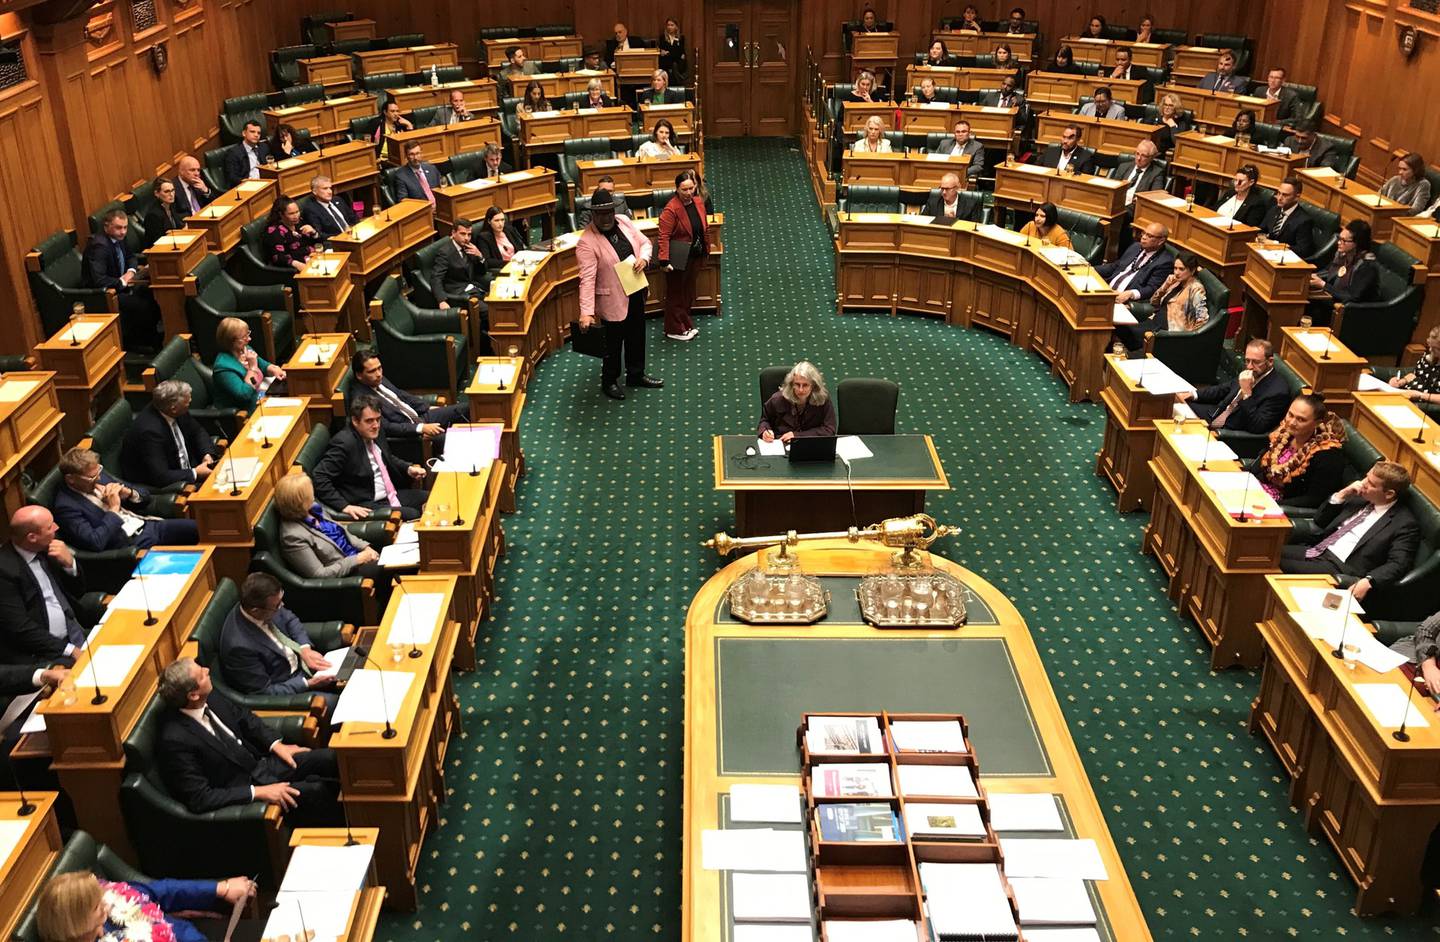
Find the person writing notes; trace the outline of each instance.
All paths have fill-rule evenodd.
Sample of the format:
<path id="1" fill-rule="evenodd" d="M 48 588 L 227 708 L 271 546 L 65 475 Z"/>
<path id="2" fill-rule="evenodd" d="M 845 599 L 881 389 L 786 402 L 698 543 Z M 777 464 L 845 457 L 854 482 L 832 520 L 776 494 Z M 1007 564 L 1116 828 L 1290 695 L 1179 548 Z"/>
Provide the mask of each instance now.
<path id="1" fill-rule="evenodd" d="M 762 441 L 771 442 L 778 440 L 787 443 L 796 437 L 823 437 L 836 435 L 836 414 L 821 372 L 809 361 L 799 361 L 786 375 L 780 388 L 764 402 L 757 434 Z"/>

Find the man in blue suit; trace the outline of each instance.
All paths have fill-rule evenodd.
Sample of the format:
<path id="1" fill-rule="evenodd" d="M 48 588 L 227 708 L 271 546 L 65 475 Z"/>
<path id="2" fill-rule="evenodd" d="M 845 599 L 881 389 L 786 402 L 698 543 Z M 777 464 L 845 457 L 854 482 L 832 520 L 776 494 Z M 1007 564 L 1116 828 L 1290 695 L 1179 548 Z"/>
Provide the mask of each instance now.
<path id="1" fill-rule="evenodd" d="M 1159 223 L 1152 223 L 1144 229 L 1137 242 L 1132 245 L 1114 261 L 1098 265 L 1095 269 L 1117 293 L 1117 302 L 1126 304 L 1136 301 L 1149 299 L 1165 280 L 1173 268 L 1173 258 L 1164 248 L 1168 239 L 1168 227 Z"/>
<path id="2" fill-rule="evenodd" d="M 336 199 L 332 180 L 328 176 L 318 175 L 311 180 L 311 199 L 305 202 L 302 208 L 302 222 L 309 225 L 327 241 L 342 232 L 347 231 L 358 222 L 353 209 L 344 199 Z"/>
<path id="3" fill-rule="evenodd" d="M 419 142 L 410 142 L 405 149 L 406 164 L 393 175 L 393 189 L 396 200 L 411 199 L 428 200 L 433 206 L 435 202 L 434 191 L 442 185 L 442 177 L 435 165 L 422 160 L 423 149 Z"/>
<path id="4" fill-rule="evenodd" d="M 142 514 L 150 505 L 150 495 L 142 489 L 114 478 L 102 468 L 97 453 L 89 449 L 72 448 L 63 455 L 59 463 L 65 485 L 55 495 L 54 515 L 60 531 L 71 545 L 94 552 L 127 547 L 146 548 L 157 545 L 191 545 L 199 543 L 196 521 L 185 519 L 163 519 Z"/>
<path id="5" fill-rule="evenodd" d="M 91 236 L 84 249 L 81 276 L 84 287 L 115 290 L 117 296 L 126 350 L 157 350 L 162 333 L 160 309 L 145 284 L 148 277 L 147 269 L 127 244 L 128 217 L 123 209 L 116 207 L 107 212 L 102 219 L 102 231 Z"/>
<path id="6" fill-rule="evenodd" d="M 224 158 L 224 170 L 227 185 L 232 188 L 247 179 L 259 179 L 259 166 L 268 162 L 271 158 L 269 143 L 262 139 L 262 129 L 258 121 L 250 120 L 243 127 L 241 140 L 227 151 Z"/>
<path id="7" fill-rule="evenodd" d="M 250 573 L 242 585 L 239 603 L 226 619 L 219 642 L 219 660 L 228 684 L 240 692 L 259 695 L 289 695 L 314 692 L 326 699 L 326 716 L 333 712 L 339 696 L 333 691 L 334 676 L 318 677 L 317 673 L 333 666 L 314 647 L 299 619 L 283 605 L 283 590 L 278 580 L 266 573 Z"/>

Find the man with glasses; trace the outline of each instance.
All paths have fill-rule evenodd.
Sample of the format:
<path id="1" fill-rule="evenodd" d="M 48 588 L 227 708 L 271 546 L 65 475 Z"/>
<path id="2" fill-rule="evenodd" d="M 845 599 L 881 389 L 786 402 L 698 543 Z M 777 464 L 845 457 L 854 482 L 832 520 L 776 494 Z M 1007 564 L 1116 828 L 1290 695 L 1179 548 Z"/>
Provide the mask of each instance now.
<path id="1" fill-rule="evenodd" d="M 61 533 L 70 545 L 92 552 L 128 547 L 143 548 L 159 545 L 193 545 L 198 543 L 198 529 L 195 521 L 187 519 L 165 519 L 144 514 L 151 504 L 151 497 L 145 490 L 115 478 L 103 469 L 97 452 L 77 447 L 66 452 L 59 462 L 64 484 L 57 492 L 54 501 L 54 517 Z"/>
<path id="2" fill-rule="evenodd" d="M 298 617 L 283 605 L 284 591 L 278 580 L 266 573 L 250 573 L 241 587 L 239 602 L 223 624 L 219 645 L 219 657 L 227 685 L 245 694 L 275 696 L 314 693 L 325 699 L 327 717 L 332 713 L 339 696 L 333 690 L 337 664 L 331 664 L 313 645 Z"/>
<path id="3" fill-rule="evenodd" d="M 969 181 L 976 181 L 983 171 L 985 154 L 982 143 L 971 135 L 971 127 L 968 121 L 962 119 L 955 122 L 952 138 L 941 142 L 935 148 L 934 153 L 956 156 L 967 156 L 971 159 L 966 172 Z"/>
<path id="4" fill-rule="evenodd" d="M 1267 434 L 1278 426 L 1285 413 L 1291 398 L 1287 384 L 1274 368 L 1274 348 L 1267 339 L 1255 338 L 1246 345 L 1244 357 L 1245 368 L 1232 382 L 1210 386 L 1193 393 L 1177 393 L 1177 401 L 1188 403 L 1196 415 L 1207 422 L 1211 429 Z"/>
<path id="5" fill-rule="evenodd" d="M 978 221 L 982 202 L 973 195 L 961 195 L 959 175 L 948 171 L 942 176 L 938 191 L 932 192 L 922 211 L 922 215 L 933 217 L 934 223 L 942 225 L 949 225 L 960 219 Z"/>

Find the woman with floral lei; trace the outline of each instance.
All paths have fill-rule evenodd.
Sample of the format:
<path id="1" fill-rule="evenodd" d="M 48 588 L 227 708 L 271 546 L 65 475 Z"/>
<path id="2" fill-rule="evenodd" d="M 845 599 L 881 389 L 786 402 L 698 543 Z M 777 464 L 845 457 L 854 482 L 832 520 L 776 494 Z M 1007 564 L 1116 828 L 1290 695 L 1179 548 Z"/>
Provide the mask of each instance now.
<path id="1" fill-rule="evenodd" d="M 166 912 L 204 911 L 227 915 L 237 901 L 250 899 L 256 890 L 251 880 L 240 876 L 218 881 L 156 879 L 144 884 L 112 882 L 99 879 L 88 871 L 65 873 L 51 879 L 42 891 L 37 908 L 37 924 L 42 942 L 206 942 L 205 937 L 195 926 Z"/>

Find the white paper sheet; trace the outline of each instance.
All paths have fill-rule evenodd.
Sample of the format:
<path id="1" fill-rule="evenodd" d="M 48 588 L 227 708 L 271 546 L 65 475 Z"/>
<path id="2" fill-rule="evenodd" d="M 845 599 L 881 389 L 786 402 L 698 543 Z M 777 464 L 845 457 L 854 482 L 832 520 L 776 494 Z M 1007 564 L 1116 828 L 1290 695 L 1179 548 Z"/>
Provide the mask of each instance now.
<path id="1" fill-rule="evenodd" d="M 330 942 L 344 938 L 357 895 L 355 891 L 342 892 L 277 893 L 275 908 L 268 915 L 263 935 L 266 940 L 287 936 L 292 939 L 304 939 L 303 930 L 312 933 L 312 942 Z"/>
<path id="2" fill-rule="evenodd" d="M 77 341 L 82 345 L 99 332 L 103 325 L 93 321 L 81 321 L 68 323 L 60 334 L 60 339 L 64 341 Z"/>
<path id="3" fill-rule="evenodd" d="M 389 636 L 392 642 L 412 642 L 423 645 L 429 643 L 440 620 L 445 597 L 439 593 L 410 593 L 407 589 L 400 601 L 395 617 L 391 622 Z"/>
<path id="4" fill-rule="evenodd" d="M 303 402 L 300 398 L 286 397 L 267 397 L 265 400 L 267 410 L 271 408 L 286 408 L 295 409 L 303 406 Z"/>
<path id="5" fill-rule="evenodd" d="M 1379 378 L 1375 374 L 1367 372 L 1363 372 L 1358 375 L 1356 387 L 1356 391 L 1394 391 L 1395 387 L 1390 386 L 1388 382 Z"/>
<path id="6" fill-rule="evenodd" d="M 865 445 L 858 435 L 839 436 L 836 441 L 836 454 L 840 459 L 851 461 L 873 457 L 873 452 Z"/>
<path id="7" fill-rule="evenodd" d="M 1116 324 L 1133 325 L 1138 325 L 1138 320 L 1130 310 L 1126 304 L 1118 302 L 1113 306 L 1112 319 L 1112 323 Z"/>
<path id="8" fill-rule="evenodd" d="M 108 608 L 118 610 L 147 611 L 146 599 L 152 613 L 163 611 L 176 601 L 189 578 L 188 575 L 163 575 L 134 575 L 113 598 Z"/>
<path id="9" fill-rule="evenodd" d="M 356 892 L 363 888 L 374 851 L 374 844 L 360 843 L 352 846 L 300 844 L 292 853 L 280 888 L 280 892 Z"/>
<path id="10" fill-rule="evenodd" d="M 338 348 L 338 344 L 315 342 L 311 341 L 304 344 L 296 355 L 295 360 L 304 364 L 316 364 L 318 359 L 322 364 L 330 359 L 335 353 Z"/>
<path id="11" fill-rule="evenodd" d="M 1285 514 L 1256 478 L 1248 472 L 1222 471 L 1203 471 L 1198 473 L 1202 481 L 1213 493 L 1227 514 L 1234 516 L 1244 515 L 1248 518 L 1283 518 Z"/>
<path id="12" fill-rule="evenodd" d="M 1422 414 L 1409 405 L 1380 405 L 1375 407 L 1374 411 L 1379 418 L 1392 428 L 1403 430 L 1418 429 L 1425 423 Z"/>
<path id="13" fill-rule="evenodd" d="M 325 657 L 331 666 L 316 672 L 315 677 L 333 677 L 337 675 L 345 658 L 351 650 L 348 645 L 325 653 Z"/>
<path id="14" fill-rule="evenodd" d="M 895 747 L 901 750 L 959 753 L 967 752 L 962 729 L 958 721 L 897 721 L 891 721 L 890 728 Z"/>
<path id="15" fill-rule="evenodd" d="M 293 418 L 287 415 L 254 416 L 247 424 L 247 440 L 258 443 L 262 442 L 268 438 L 272 445 L 282 441 L 287 433 Z"/>
<path id="16" fill-rule="evenodd" d="M 812 913 L 811 909 L 808 873 L 789 873 L 781 874 L 733 873 L 732 878 L 732 910 L 736 921 L 803 921 L 808 926 Z"/>
<path id="17" fill-rule="evenodd" d="M 1187 420 L 1194 420 L 1198 418 L 1191 407 L 1187 403 L 1177 402 L 1172 409 L 1173 416 L 1182 421 Z"/>
<path id="18" fill-rule="evenodd" d="M 0 863 L 8 861 L 15 852 L 24 836 L 28 825 L 26 820 L 0 820 Z"/>
<path id="19" fill-rule="evenodd" d="M 405 544 L 418 542 L 419 537 L 415 525 L 415 521 L 406 521 L 399 526 L 395 535 L 392 541 L 393 544 Z"/>
<path id="20" fill-rule="evenodd" d="M 454 425 L 447 432 L 442 462 L 436 463 L 436 470 L 468 471 L 474 468 L 485 469 L 498 457 L 503 429 L 497 425 Z"/>
<path id="21" fill-rule="evenodd" d="M 1013 938 L 1015 923 L 1004 888 L 999 867 L 991 863 L 925 863 L 919 864 L 920 877 L 929 903 L 929 914 L 932 931 L 939 937 L 984 938 L 991 936 Z"/>
<path id="22" fill-rule="evenodd" d="M 104 645 L 91 649 L 88 662 L 80 669 L 71 673 L 77 685 L 107 687 L 123 686 L 128 674 L 143 652 L 143 645 L 120 644 L 116 645 Z"/>
<path id="23" fill-rule="evenodd" d="M 802 823 L 802 810 L 799 787 L 790 785 L 748 784 L 735 784 L 729 791 L 729 803 L 730 820 L 739 822 Z"/>
<path id="24" fill-rule="evenodd" d="M 1188 433 L 1171 436 L 1170 440 L 1180 455 L 1188 461 L 1225 461 L 1234 460 L 1238 457 L 1228 446 L 1211 435 L 1203 433 Z"/>
<path id="25" fill-rule="evenodd" d="M 1054 265 L 1061 266 L 1068 264 L 1073 266 L 1078 265 L 1083 266 L 1088 264 L 1087 260 L 1080 254 L 1067 247 L 1044 245 L 1038 250 L 1041 255 Z"/>
<path id="26" fill-rule="evenodd" d="M 1026 839 L 1001 837 L 1000 842 L 1005 861 L 1006 877 L 1073 878 L 1093 880 L 1108 880 L 1108 872 L 1093 839 Z"/>
<path id="27" fill-rule="evenodd" d="M 938 838 L 980 839 L 986 837 L 986 829 L 977 804 L 969 803 L 931 803 L 907 801 L 904 807 L 904 819 L 906 831 L 915 839 Z"/>
<path id="28" fill-rule="evenodd" d="M 403 671 L 363 669 L 352 673 L 331 717 L 331 725 L 337 725 L 347 722 L 383 723 L 388 719 L 392 723 L 396 721 L 405 696 L 415 675 Z"/>
<path id="29" fill-rule="evenodd" d="M 979 797 L 969 766 L 960 765 L 924 765 L 902 764 L 898 766 L 899 786 L 902 796 L 954 797 Z"/>
<path id="30" fill-rule="evenodd" d="M 233 458 L 227 455 L 217 461 L 214 472 L 211 476 L 212 488 L 216 490 L 229 490 L 233 480 L 238 482 L 240 488 L 248 487 L 252 483 L 259 471 L 261 464 L 259 458 L 247 457 Z"/>
<path id="31" fill-rule="evenodd" d="M 733 927 L 732 942 L 813 942 L 813 931 L 809 925 L 787 924 L 738 923 Z M 908 942 L 913 942 L 913 934 Z"/>
<path id="32" fill-rule="evenodd" d="M 778 438 L 770 442 L 766 442 L 762 439 L 757 438 L 756 445 L 757 453 L 762 456 L 781 457 L 785 456 L 785 445 Z"/>
<path id="33" fill-rule="evenodd" d="M 1026 942 L 1103 942 L 1096 929 L 1086 928 L 1033 929 L 1028 927 L 1025 931 Z"/>
<path id="34" fill-rule="evenodd" d="M 743 829 L 715 830 L 702 831 L 702 865 L 703 869 L 804 873 L 808 866 L 802 830 L 786 831 L 770 829 Z"/>
<path id="35" fill-rule="evenodd" d="M 1428 728 L 1429 724 L 1424 715 L 1433 704 L 1426 699 L 1410 693 L 1407 713 L 1407 689 L 1392 683 L 1363 683 L 1354 685 L 1355 693 L 1380 726 L 1399 728 L 1403 720 L 1407 728 L 1413 727 Z"/>
<path id="36" fill-rule="evenodd" d="M 822 923 L 828 942 L 913 942 L 917 937 L 917 924 L 910 920 L 853 920 L 827 919 Z M 738 934 L 735 942 L 740 942 Z"/>
<path id="37" fill-rule="evenodd" d="M 950 162 L 951 155 L 942 153 L 928 153 L 924 155 L 924 160 L 928 162 Z"/>
<path id="38" fill-rule="evenodd" d="M 1158 198 L 1156 202 L 1168 208 L 1175 209 L 1182 209 L 1186 207 L 1187 203 L 1184 197 L 1172 196 Z"/>
<path id="39" fill-rule="evenodd" d="M 1267 249 L 1257 250 L 1260 255 L 1272 264 L 1279 265 L 1297 264 L 1303 261 L 1296 253 L 1287 248 Z"/>
<path id="40" fill-rule="evenodd" d="M 35 733 L 43 733 L 46 729 L 45 716 L 37 711 L 32 711 L 26 718 L 25 722 L 19 727 L 19 735 L 23 735 Z"/>
<path id="41" fill-rule="evenodd" d="M 1213 217 L 1202 217 L 1202 221 L 1217 228 L 1226 229 L 1234 228 L 1238 225 L 1245 225 L 1234 218 L 1229 216 L 1222 215 L 1218 215 Z"/>
<path id="42" fill-rule="evenodd" d="M 1036 924 L 1093 925 L 1096 921 L 1096 915 L 1084 881 L 1080 879 L 1057 879 L 1011 878 L 1010 884 L 1015 893 L 1021 926 Z"/>
<path id="43" fill-rule="evenodd" d="M 1328 613 L 1338 621 L 1347 607 L 1347 593 L 1344 589 L 1300 586 L 1288 589 L 1298 612 L 1313 612 Z M 1352 613 L 1363 614 L 1364 609 L 1360 601 L 1349 595 L 1348 602 L 1348 611 Z"/>
<path id="44" fill-rule="evenodd" d="M 1013 794 L 988 792 L 992 828 L 997 831 L 1063 831 L 1063 824 L 1053 794 Z"/>
<path id="45" fill-rule="evenodd" d="M 1307 330 L 1295 332 L 1292 336 L 1309 351 L 1318 355 L 1323 353 L 1328 349 L 1333 352 L 1336 348 L 1333 334 L 1328 330 Z"/>
<path id="46" fill-rule="evenodd" d="M 1195 387 L 1181 377 L 1165 364 L 1154 357 L 1111 361 L 1115 368 L 1133 382 L 1140 385 L 1149 393 L 1155 395 L 1172 395 L 1178 393 L 1194 393 Z"/>
<path id="47" fill-rule="evenodd" d="M 516 365 L 509 362 L 488 363 L 481 362 L 477 369 L 475 380 L 478 384 L 497 386 L 503 383 L 507 389 L 513 389 L 515 382 Z"/>
<path id="48" fill-rule="evenodd" d="M 403 569 L 417 567 L 420 563 L 420 548 L 417 541 L 407 543 L 393 543 L 381 548 L 379 554 L 379 563 L 382 567 L 390 569 Z"/>
<path id="49" fill-rule="evenodd" d="M 0 402 L 17 402 L 23 400 L 36 387 L 40 385 L 39 381 L 21 380 L 9 378 L 0 383 Z"/>

